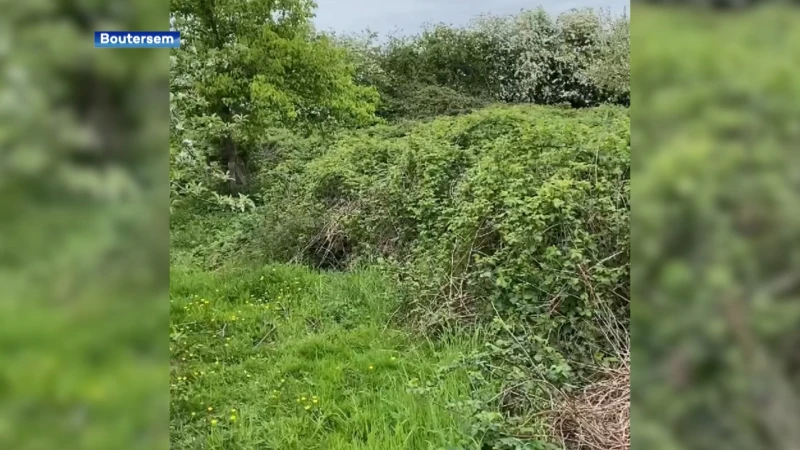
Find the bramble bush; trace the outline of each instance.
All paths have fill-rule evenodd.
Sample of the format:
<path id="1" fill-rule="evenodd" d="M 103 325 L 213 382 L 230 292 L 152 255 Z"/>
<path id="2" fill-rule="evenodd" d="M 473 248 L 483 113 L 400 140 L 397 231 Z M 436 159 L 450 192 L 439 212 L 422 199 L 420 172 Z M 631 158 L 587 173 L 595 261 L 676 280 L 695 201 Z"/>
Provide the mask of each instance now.
<path id="1" fill-rule="evenodd" d="M 267 191 L 273 202 L 265 207 L 260 244 L 266 253 L 293 253 L 312 265 L 343 268 L 361 258 L 381 258 L 395 263 L 411 301 L 409 308 L 422 327 L 433 330 L 462 320 L 497 314 L 533 327 L 538 335 L 547 336 L 554 347 L 584 361 L 595 363 L 612 356 L 596 316 L 610 312 L 624 327 L 627 320 L 628 274 L 630 133 L 627 109 L 612 107 L 582 110 L 530 106 L 489 108 L 458 118 L 439 118 L 430 123 L 378 127 L 342 135 L 303 167 L 294 160 L 278 163 L 268 174 L 275 184 Z M 294 214 L 280 216 L 274 213 L 290 206 Z M 284 248 L 288 236 L 301 236 Z M 283 230 L 284 238 L 275 239 L 278 228 Z"/>

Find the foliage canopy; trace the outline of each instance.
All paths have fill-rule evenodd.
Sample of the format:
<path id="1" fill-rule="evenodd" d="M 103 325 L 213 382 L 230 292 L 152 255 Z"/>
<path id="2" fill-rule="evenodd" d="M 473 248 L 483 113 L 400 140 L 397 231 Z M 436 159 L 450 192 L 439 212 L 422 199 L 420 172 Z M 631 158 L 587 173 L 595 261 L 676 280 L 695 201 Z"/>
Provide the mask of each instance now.
<path id="1" fill-rule="evenodd" d="M 357 85 L 353 80 L 353 68 L 345 58 L 343 50 L 334 46 L 327 36 L 316 34 L 309 22 L 314 4 L 305 0 L 273 1 L 222 0 L 213 2 L 202 0 L 173 0 L 172 5 L 173 26 L 182 31 L 182 47 L 174 50 L 171 59 L 171 82 L 173 194 L 208 194 L 209 172 L 227 172 L 232 190 L 247 189 L 251 155 L 262 146 L 265 128 L 277 126 L 303 130 L 368 124 L 373 121 L 377 93 L 371 88 Z M 242 202 L 231 205 L 242 207 Z"/>

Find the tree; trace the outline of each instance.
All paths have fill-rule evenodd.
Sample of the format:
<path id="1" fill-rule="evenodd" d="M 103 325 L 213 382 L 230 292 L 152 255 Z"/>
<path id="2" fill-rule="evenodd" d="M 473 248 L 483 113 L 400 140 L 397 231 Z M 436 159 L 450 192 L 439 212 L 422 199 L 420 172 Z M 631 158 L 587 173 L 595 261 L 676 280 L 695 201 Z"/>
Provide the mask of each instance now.
<path id="1" fill-rule="evenodd" d="M 264 129 L 277 126 L 303 130 L 372 123 L 378 97 L 374 88 L 357 85 L 353 79 L 354 70 L 343 50 L 334 46 L 326 36 L 316 33 L 310 22 L 315 4 L 308 0 L 172 0 L 172 24 L 181 34 L 181 48 L 173 50 L 171 72 L 172 146 L 186 150 L 183 154 L 198 154 L 227 173 L 231 192 L 243 192 L 248 186 L 248 163 L 250 154 L 258 149 L 264 138 Z"/>

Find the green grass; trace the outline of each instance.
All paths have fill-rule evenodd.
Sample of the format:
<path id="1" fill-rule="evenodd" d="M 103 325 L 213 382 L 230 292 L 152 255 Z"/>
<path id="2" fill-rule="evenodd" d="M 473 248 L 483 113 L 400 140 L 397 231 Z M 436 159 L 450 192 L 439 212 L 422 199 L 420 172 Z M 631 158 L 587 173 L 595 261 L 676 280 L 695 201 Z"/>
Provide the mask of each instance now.
<path id="1" fill-rule="evenodd" d="M 292 266 L 270 266 L 260 270 L 239 270 L 231 272 L 195 272 L 173 267 L 171 279 L 171 447 L 177 449 L 330 449 L 420 449 L 481 448 L 471 437 L 471 420 L 458 405 L 468 404 L 471 388 L 467 372 L 457 370 L 440 373 L 436 370 L 479 345 L 476 337 L 465 336 L 432 343 L 404 332 L 390 323 L 398 303 L 379 273 L 322 274 Z"/>

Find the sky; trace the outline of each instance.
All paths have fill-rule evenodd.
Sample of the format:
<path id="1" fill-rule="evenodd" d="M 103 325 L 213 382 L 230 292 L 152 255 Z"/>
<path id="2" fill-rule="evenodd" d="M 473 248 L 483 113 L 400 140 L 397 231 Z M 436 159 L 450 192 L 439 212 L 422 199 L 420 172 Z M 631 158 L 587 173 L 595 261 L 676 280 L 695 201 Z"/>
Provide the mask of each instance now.
<path id="1" fill-rule="evenodd" d="M 608 9 L 613 13 L 622 13 L 629 5 L 629 0 L 541 0 L 537 1 L 527 0 L 315 0 L 318 6 L 314 22 L 319 30 L 335 30 L 339 32 L 359 32 L 368 28 L 383 35 L 397 30 L 403 34 L 415 33 L 420 30 L 425 23 L 443 23 L 455 25 L 462 25 L 468 23 L 470 19 L 484 13 L 499 15 L 512 14 L 524 9 L 531 9 L 541 6 L 553 15 L 574 8 L 590 7 Z"/>

